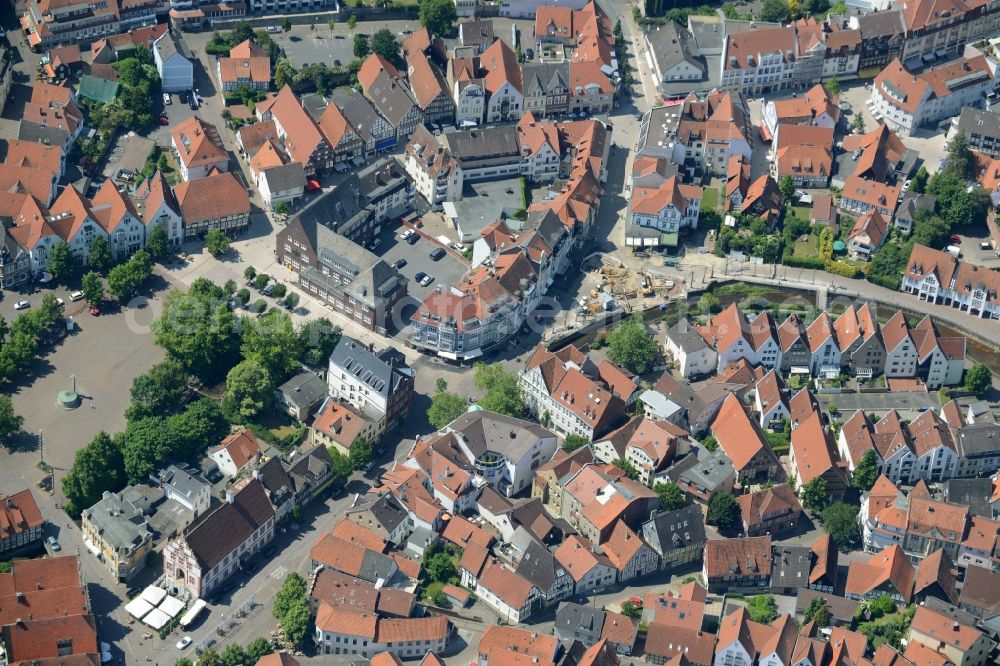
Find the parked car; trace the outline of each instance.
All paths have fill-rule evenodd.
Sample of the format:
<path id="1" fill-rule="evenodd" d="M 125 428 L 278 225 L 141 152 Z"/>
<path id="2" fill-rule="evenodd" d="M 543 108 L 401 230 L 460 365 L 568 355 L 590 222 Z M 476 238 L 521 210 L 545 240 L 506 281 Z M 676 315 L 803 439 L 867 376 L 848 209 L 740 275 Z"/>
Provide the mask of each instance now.
<path id="1" fill-rule="evenodd" d="M 416 280 L 419 284 L 427 275 L 427 274 L 423 272 L 417 272 L 414 276 L 415 282 Z"/>
<path id="2" fill-rule="evenodd" d="M 423 279 L 420 280 L 420 284 L 425 287 L 429 285 L 433 282 L 435 278 L 431 275 L 425 275 Z"/>
<path id="3" fill-rule="evenodd" d="M 413 233 L 415 234 L 410 235 L 406 240 L 410 245 L 412 245 L 418 242 L 420 237 L 419 234 Z"/>
<path id="4" fill-rule="evenodd" d="M 414 230 L 407 228 L 401 233 L 400 238 L 404 240 L 408 239 L 410 236 L 414 234 Z"/>
<path id="5" fill-rule="evenodd" d="M 161 126 L 165 126 L 169 124 L 169 120 L 167 116 L 161 116 L 158 118 L 158 122 Z"/>
<path id="6" fill-rule="evenodd" d="M 99 307 L 95 306 L 90 308 L 90 314 L 95 317 L 100 315 L 101 311 Z"/>
<path id="7" fill-rule="evenodd" d="M 167 93 L 163 93 L 163 99 L 164 105 L 171 105 L 172 101 L 170 95 Z"/>
<path id="8" fill-rule="evenodd" d="M 26 309 L 30 307 L 30 303 L 24 299 L 20 299 L 15 303 L 14 308 L 16 310 L 21 310 Z"/>
<path id="9" fill-rule="evenodd" d="M 958 243 L 962 240 L 958 234 L 953 234 L 951 235 L 950 236 L 950 240 L 954 243 Z"/>
<path id="10" fill-rule="evenodd" d="M 400 258 L 395 261 L 393 265 L 397 270 L 403 268 L 407 263 L 406 259 Z"/>
<path id="11" fill-rule="evenodd" d="M 266 26 L 266 32 L 272 34 L 277 34 L 281 33 L 281 27 L 277 25 Z"/>
<path id="12" fill-rule="evenodd" d="M 991 250 L 992 248 L 991 244 L 988 242 L 980 242 L 979 247 L 982 250 Z"/>
<path id="13" fill-rule="evenodd" d="M 429 253 L 429 257 L 436 262 L 445 256 L 445 249 L 437 247 Z"/>
<path id="14" fill-rule="evenodd" d="M 57 552 L 61 551 L 61 546 L 54 536 L 49 536 L 46 541 L 50 548 L 53 552 Z"/>
<path id="15" fill-rule="evenodd" d="M 192 642 L 192 638 L 189 636 L 185 636 L 179 640 L 176 645 L 177 649 L 182 650 L 188 647 Z"/>
<path id="16" fill-rule="evenodd" d="M 368 245 L 368 249 L 372 251 L 376 251 L 381 244 L 381 239 L 377 238 L 376 238 Z"/>

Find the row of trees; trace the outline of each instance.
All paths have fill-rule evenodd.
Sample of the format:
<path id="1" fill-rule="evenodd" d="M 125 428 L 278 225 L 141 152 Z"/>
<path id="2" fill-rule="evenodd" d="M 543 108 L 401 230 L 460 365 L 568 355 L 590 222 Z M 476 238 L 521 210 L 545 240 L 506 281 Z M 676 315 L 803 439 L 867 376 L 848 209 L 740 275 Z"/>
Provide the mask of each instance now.
<path id="1" fill-rule="evenodd" d="M 166 231 L 161 225 L 154 225 L 150 231 L 150 235 L 144 248 L 132 255 L 126 263 L 131 263 L 128 268 L 116 271 L 123 265 L 114 266 L 114 259 L 110 242 L 101 236 L 91 241 L 87 257 L 88 274 L 92 274 L 97 278 L 104 276 L 109 277 L 109 287 L 113 295 L 131 285 L 133 289 L 143 282 L 152 273 L 152 261 L 162 260 L 168 253 L 168 239 Z M 48 271 L 58 283 L 69 286 L 81 273 L 83 267 L 78 257 L 65 241 L 59 241 L 53 246 L 49 256 Z M 101 299 L 87 300 L 92 303 Z"/>
<path id="2" fill-rule="evenodd" d="M 268 640 L 260 636 L 252 640 L 245 648 L 236 643 L 230 643 L 220 654 L 213 648 L 209 648 L 198 657 L 197 666 L 242 666 L 250 664 L 255 664 L 263 657 L 274 652 Z M 175 666 L 195 666 L 191 659 L 185 657 L 175 662 Z"/>

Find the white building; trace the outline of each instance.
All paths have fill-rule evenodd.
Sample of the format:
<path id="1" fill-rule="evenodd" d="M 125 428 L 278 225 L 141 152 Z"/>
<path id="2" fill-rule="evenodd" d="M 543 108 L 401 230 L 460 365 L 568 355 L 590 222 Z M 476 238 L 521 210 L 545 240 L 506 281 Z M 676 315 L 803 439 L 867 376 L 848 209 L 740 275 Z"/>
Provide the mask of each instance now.
<path id="1" fill-rule="evenodd" d="M 261 482 L 255 479 L 248 479 L 243 487 L 227 490 L 226 502 L 207 516 L 190 531 L 169 541 L 163 551 L 163 570 L 168 583 L 179 589 L 185 588 L 195 597 L 207 597 L 230 576 L 241 568 L 246 559 L 253 556 L 268 544 L 274 536 L 275 511 Z"/>
<path id="2" fill-rule="evenodd" d="M 665 345 L 667 354 L 672 357 L 683 377 L 688 378 L 711 374 L 715 372 L 717 367 L 717 353 L 697 331 L 693 329 L 686 318 L 680 320 L 667 331 Z"/>
<path id="3" fill-rule="evenodd" d="M 971 58 L 965 58 L 916 74 L 907 71 L 897 57 L 876 78 L 871 88 L 870 107 L 876 119 L 884 121 L 887 126 L 899 135 L 910 136 L 921 127 L 932 126 L 945 119 L 959 115 L 964 107 L 981 107 L 987 94 L 996 89 L 995 65 L 984 56 L 978 56 Z"/>
<path id="4" fill-rule="evenodd" d="M 161 87 L 163 92 L 170 93 L 193 90 L 193 63 L 182 54 L 171 32 L 167 32 L 153 43 L 153 54 L 156 67 L 161 79 Z"/>
<path id="5" fill-rule="evenodd" d="M 884 373 L 887 378 L 912 377 L 916 375 L 918 357 L 915 345 L 910 334 L 910 327 L 905 317 L 901 311 L 897 311 L 881 329 L 886 352 L 886 358 L 884 368 Z"/>
<path id="6" fill-rule="evenodd" d="M 657 188 L 635 188 L 632 193 L 630 208 L 632 222 L 640 226 L 654 228 L 666 233 L 676 233 L 683 229 L 697 227 L 703 188 L 682 183 L 674 176 Z"/>
<path id="7" fill-rule="evenodd" d="M 971 263 L 959 260 L 946 252 L 929 248 L 918 244 L 913 247 L 902 282 L 900 290 L 917 296 L 922 301 L 950 305 L 964 312 L 983 318 L 1000 319 L 1000 273 Z"/>

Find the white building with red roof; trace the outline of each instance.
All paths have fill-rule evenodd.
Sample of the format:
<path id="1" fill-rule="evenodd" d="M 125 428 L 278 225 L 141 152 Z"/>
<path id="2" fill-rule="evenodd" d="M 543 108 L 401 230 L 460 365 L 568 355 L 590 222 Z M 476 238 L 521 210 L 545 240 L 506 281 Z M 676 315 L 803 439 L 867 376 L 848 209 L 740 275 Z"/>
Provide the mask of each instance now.
<path id="1" fill-rule="evenodd" d="M 918 296 L 919 300 L 950 305 L 970 314 L 984 318 L 1000 319 L 1000 273 L 956 258 L 946 252 L 915 244 L 912 249 L 903 278 L 900 290 Z"/>
<path id="2" fill-rule="evenodd" d="M 963 58 L 916 74 L 907 70 L 899 59 L 895 59 L 876 77 L 871 89 L 871 110 L 876 119 L 883 120 L 888 127 L 902 136 L 910 136 L 921 127 L 932 126 L 941 120 L 959 115 L 965 106 L 979 106 L 984 95 L 994 90 L 996 86 L 994 74 L 995 69 L 983 55 L 970 58 Z"/>
<path id="3" fill-rule="evenodd" d="M 664 233 L 676 233 L 682 229 L 692 229 L 697 227 L 703 188 L 682 183 L 675 175 L 657 188 L 638 187 L 633 190 L 630 205 L 632 222 L 640 226 L 654 228 Z"/>

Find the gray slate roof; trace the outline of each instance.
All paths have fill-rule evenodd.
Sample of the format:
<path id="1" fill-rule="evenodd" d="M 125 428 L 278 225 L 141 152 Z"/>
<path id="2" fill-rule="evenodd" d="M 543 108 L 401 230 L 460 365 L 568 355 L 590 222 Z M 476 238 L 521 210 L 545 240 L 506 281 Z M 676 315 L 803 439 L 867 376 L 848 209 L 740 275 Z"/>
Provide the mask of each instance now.
<path id="1" fill-rule="evenodd" d="M 272 193 L 280 191 L 291 190 L 304 187 L 306 183 L 306 174 L 304 166 L 299 162 L 291 162 L 287 164 L 270 168 L 264 171 L 269 189 Z"/>
<path id="2" fill-rule="evenodd" d="M 544 593 L 549 591 L 557 579 L 565 575 L 565 570 L 548 548 L 532 538 L 514 572 L 528 581 Z"/>
<path id="3" fill-rule="evenodd" d="M 407 378 L 412 378 L 413 372 L 408 366 L 400 363 L 398 356 L 390 350 L 384 350 L 377 354 L 355 339 L 348 336 L 342 336 L 339 343 L 330 355 L 330 366 L 350 373 L 369 386 L 371 390 L 387 399 L 400 385 Z"/>
<path id="4" fill-rule="evenodd" d="M 533 62 L 524 64 L 522 68 L 522 74 L 525 96 L 544 95 L 556 90 L 568 90 L 570 77 L 568 62 L 554 63 L 543 63 Z"/>
<path id="5" fill-rule="evenodd" d="M 706 539 L 703 516 L 700 507 L 693 505 L 689 505 L 678 510 L 659 514 L 646 522 L 642 526 L 642 535 L 644 539 L 655 550 L 662 555 L 677 550 L 704 543 Z"/>
<path id="6" fill-rule="evenodd" d="M 328 389 L 326 382 L 313 372 L 304 371 L 297 374 L 283 384 L 277 390 L 284 396 L 285 402 L 302 410 L 308 410 L 317 405 L 326 397 Z"/>
<path id="7" fill-rule="evenodd" d="M 147 523 L 142 509 L 131 502 L 120 498 L 118 494 L 105 492 L 102 499 L 93 506 L 82 513 L 100 534 L 107 544 L 120 552 L 126 553 L 132 548 L 142 543 L 146 537 L 152 538 L 153 534 Z"/>
<path id="8" fill-rule="evenodd" d="M 383 70 L 376 77 L 367 93 L 376 109 L 394 128 L 398 127 L 410 112 L 417 104 L 407 88 Z"/>
<path id="9" fill-rule="evenodd" d="M 772 589 L 798 588 L 807 587 L 809 583 L 809 576 L 811 568 L 811 548 L 806 546 L 775 546 L 773 550 L 771 584 Z"/>
<path id="10" fill-rule="evenodd" d="M 554 433 L 535 423 L 484 410 L 478 410 L 465 413 L 447 426 L 448 430 L 458 435 L 465 446 L 478 458 L 488 451 L 499 454 L 512 461 L 518 460 L 528 452 L 536 441 L 541 438 L 555 437 Z"/>
<path id="11" fill-rule="evenodd" d="M 557 607 L 554 626 L 556 631 L 561 635 L 567 637 L 573 637 L 577 631 L 591 635 L 601 636 L 605 619 L 605 610 L 570 602 L 561 602 Z"/>
<path id="12" fill-rule="evenodd" d="M 665 25 L 650 28 L 647 33 L 647 37 L 661 70 L 664 71 L 684 61 L 701 71 L 704 77 L 706 65 L 703 59 L 699 57 L 699 50 L 692 34 L 676 22 L 672 21 Z"/>
<path id="13" fill-rule="evenodd" d="M 702 350 L 708 348 L 708 345 L 700 334 L 691 327 L 690 323 L 686 318 L 678 319 L 676 324 L 668 329 L 667 336 L 672 341 L 686 353 L 690 353 Z"/>

